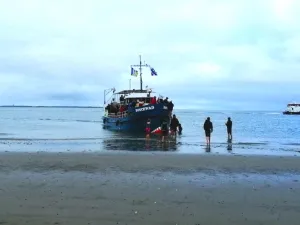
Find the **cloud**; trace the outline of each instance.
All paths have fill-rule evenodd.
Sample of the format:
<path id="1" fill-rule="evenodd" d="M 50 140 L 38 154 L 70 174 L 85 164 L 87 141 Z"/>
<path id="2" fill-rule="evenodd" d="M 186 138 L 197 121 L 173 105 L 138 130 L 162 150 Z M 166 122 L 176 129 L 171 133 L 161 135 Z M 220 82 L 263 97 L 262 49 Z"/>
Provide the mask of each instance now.
<path id="1" fill-rule="evenodd" d="M 216 0 L 157 1 L 119 0 L 106 1 L 88 0 L 55 0 L 51 1 L 27 0 L 0 1 L 0 61 L 1 104 L 19 104 L 28 103 L 32 104 L 85 105 L 102 105 L 104 89 L 114 87 L 118 89 L 128 88 L 130 79 L 132 88 L 139 88 L 139 78 L 130 77 L 130 65 L 139 63 L 138 55 L 142 54 L 143 60 L 155 68 L 159 76 L 153 77 L 148 69 L 143 70 L 143 84 L 154 88 L 165 96 L 171 97 L 176 106 L 181 108 L 252 109 L 282 109 L 289 101 L 300 98 L 297 92 L 297 84 L 300 80 L 299 72 L 300 46 L 300 16 L 298 12 L 300 8 L 300 2 L 295 0 L 268 0 L 262 1 L 230 0 L 226 1 Z"/>

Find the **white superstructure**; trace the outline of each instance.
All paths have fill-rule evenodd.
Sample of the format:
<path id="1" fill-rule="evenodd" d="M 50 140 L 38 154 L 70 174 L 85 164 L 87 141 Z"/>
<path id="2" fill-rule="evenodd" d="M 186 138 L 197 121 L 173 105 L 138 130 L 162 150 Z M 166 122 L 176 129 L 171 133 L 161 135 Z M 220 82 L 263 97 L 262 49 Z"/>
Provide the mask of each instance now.
<path id="1" fill-rule="evenodd" d="M 300 114 L 300 103 L 291 103 L 287 105 L 286 111 L 282 112 L 285 114 Z"/>

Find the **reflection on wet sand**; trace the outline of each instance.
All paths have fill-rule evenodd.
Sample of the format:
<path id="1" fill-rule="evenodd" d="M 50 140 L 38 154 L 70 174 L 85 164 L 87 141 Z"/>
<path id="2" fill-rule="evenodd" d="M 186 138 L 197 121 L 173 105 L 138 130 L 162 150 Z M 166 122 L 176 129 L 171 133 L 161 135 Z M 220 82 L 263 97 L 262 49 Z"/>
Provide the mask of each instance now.
<path id="1" fill-rule="evenodd" d="M 219 147 L 221 146 L 222 148 L 225 147 L 225 144 L 226 146 L 226 151 L 227 149 L 228 153 L 231 153 L 232 151 L 232 141 L 228 139 L 227 142 L 227 146 L 225 143 L 223 143 L 220 145 L 218 145 L 214 147 L 215 151 L 215 152 L 219 153 Z M 211 153 L 211 146 L 210 144 L 206 144 L 204 150 L 207 153 Z"/>
<path id="2" fill-rule="evenodd" d="M 115 150 L 136 151 L 174 151 L 178 150 L 177 148 L 177 144 L 176 140 L 172 139 L 167 139 L 167 140 L 163 142 L 159 139 L 154 137 L 154 138 L 136 137 L 125 136 L 125 137 L 118 139 L 114 138 L 106 139 L 103 140 L 103 148 L 106 150 Z"/>
<path id="3" fill-rule="evenodd" d="M 228 139 L 227 144 L 227 149 L 230 153 L 232 150 L 232 140 L 230 139 Z"/>
<path id="4" fill-rule="evenodd" d="M 211 146 L 210 145 L 206 145 L 205 152 L 207 152 L 207 153 L 211 152 Z"/>
<path id="5" fill-rule="evenodd" d="M 227 146 L 226 144 L 227 150 L 230 154 L 232 151 L 232 142 L 229 138 L 227 141 Z M 210 153 L 211 151 L 211 145 L 209 144 L 208 143 L 205 147 L 205 151 L 206 153 Z"/>

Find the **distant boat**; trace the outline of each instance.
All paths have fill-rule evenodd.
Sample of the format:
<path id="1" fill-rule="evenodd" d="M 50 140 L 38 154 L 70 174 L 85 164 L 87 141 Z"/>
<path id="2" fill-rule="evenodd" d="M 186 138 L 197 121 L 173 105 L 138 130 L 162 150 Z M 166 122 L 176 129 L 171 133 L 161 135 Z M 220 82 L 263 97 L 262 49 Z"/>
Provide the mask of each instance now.
<path id="1" fill-rule="evenodd" d="M 145 131 L 147 120 L 151 118 L 151 131 L 155 129 L 160 126 L 163 120 L 166 120 L 170 125 L 170 119 L 171 113 L 168 107 L 169 103 L 163 102 L 163 96 L 157 94 L 150 89 L 149 88 L 143 89 L 142 74 L 142 67 L 148 67 L 151 69 L 151 73 L 155 73 L 156 74 L 155 70 L 146 64 L 142 66 L 141 57 L 140 55 L 140 61 L 139 65 L 131 65 L 131 75 L 137 76 L 137 70 L 133 69 L 133 67 L 139 67 L 140 83 L 140 90 L 131 89 L 131 87 L 127 90 L 123 90 L 116 92 L 115 88 L 108 89 L 104 91 L 104 106 L 103 127 L 104 129 L 120 131 L 132 131 L 142 133 Z M 111 102 L 106 102 L 106 95 L 111 94 Z M 157 101 L 154 105 L 153 100 L 154 95 L 157 99 Z"/>
<path id="2" fill-rule="evenodd" d="M 290 115 L 300 115 L 300 104 L 298 103 L 290 103 L 287 105 L 287 109 L 283 112 L 283 114 Z"/>

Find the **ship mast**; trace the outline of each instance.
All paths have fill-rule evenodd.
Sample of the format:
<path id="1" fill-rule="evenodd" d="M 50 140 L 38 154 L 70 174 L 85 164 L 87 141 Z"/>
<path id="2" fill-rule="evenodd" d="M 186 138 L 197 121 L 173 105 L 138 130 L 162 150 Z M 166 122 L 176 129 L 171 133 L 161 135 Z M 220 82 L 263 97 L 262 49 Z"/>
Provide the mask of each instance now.
<path id="1" fill-rule="evenodd" d="M 133 67 L 139 67 L 140 77 L 140 90 L 143 90 L 143 86 L 142 75 L 142 67 L 148 67 L 150 66 L 146 64 L 142 64 L 141 54 L 140 56 L 139 54 L 140 61 L 139 65 L 130 65 Z"/>

